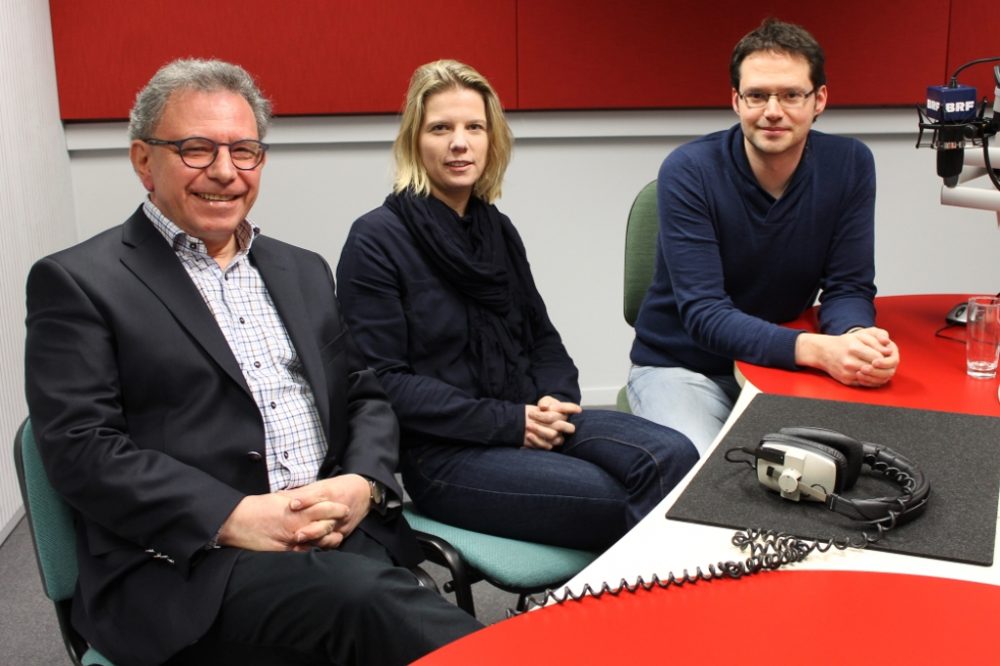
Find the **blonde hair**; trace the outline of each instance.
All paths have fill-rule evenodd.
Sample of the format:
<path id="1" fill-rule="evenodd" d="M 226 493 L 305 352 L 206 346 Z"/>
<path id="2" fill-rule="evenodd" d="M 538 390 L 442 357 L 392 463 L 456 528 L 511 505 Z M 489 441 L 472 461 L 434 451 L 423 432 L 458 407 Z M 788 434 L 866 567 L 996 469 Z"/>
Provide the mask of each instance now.
<path id="1" fill-rule="evenodd" d="M 430 195 L 430 180 L 421 160 L 419 142 L 425 116 L 426 102 L 431 96 L 452 89 L 464 88 L 478 92 L 483 98 L 486 115 L 488 146 L 486 167 L 474 186 L 472 194 L 490 203 L 500 197 L 503 178 L 511 157 L 513 137 L 497 95 L 485 77 L 468 65 L 454 60 L 439 60 L 421 66 L 414 72 L 408 89 L 399 132 L 394 143 L 395 172 L 394 191 L 400 193 L 408 189 L 422 196 Z"/>

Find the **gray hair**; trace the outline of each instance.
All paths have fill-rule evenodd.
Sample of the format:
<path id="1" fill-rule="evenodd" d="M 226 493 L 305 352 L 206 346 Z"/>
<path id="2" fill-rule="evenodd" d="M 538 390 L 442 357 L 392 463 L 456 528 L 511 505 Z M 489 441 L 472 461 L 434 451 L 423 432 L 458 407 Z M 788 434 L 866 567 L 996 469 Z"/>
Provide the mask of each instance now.
<path id="1" fill-rule="evenodd" d="M 259 139 L 264 138 L 272 113 L 271 103 L 258 88 L 250 74 L 240 66 L 218 60 L 190 59 L 180 59 L 171 62 L 160 68 L 146 85 L 137 95 L 129 116 L 129 138 L 133 140 L 151 137 L 164 112 L 167 103 L 172 94 L 180 90 L 194 90 L 206 92 L 228 91 L 240 95 L 247 101 L 255 116 Z"/>

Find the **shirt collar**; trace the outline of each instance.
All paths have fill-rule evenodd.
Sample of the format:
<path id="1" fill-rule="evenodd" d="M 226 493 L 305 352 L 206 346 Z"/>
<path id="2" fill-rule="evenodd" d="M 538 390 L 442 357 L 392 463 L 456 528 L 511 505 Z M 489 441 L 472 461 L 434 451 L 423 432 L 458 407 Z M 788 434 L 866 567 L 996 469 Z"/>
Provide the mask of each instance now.
<path id="1" fill-rule="evenodd" d="M 181 248 L 205 254 L 206 246 L 201 240 L 186 233 L 162 213 L 154 203 L 147 197 L 143 204 L 143 210 L 159 233 L 163 236 L 175 251 Z M 237 244 L 237 256 L 248 254 L 254 238 L 260 234 L 260 229 L 244 218 L 237 227 L 235 233 Z"/>
<path id="2" fill-rule="evenodd" d="M 744 135 L 741 124 L 737 123 L 728 130 L 729 136 L 729 151 L 734 164 L 743 177 L 763 192 L 758 182 L 747 157 Z M 812 139 L 816 132 L 811 129 L 807 135 L 806 144 L 799 162 L 785 190 L 786 194 L 812 170 Z"/>

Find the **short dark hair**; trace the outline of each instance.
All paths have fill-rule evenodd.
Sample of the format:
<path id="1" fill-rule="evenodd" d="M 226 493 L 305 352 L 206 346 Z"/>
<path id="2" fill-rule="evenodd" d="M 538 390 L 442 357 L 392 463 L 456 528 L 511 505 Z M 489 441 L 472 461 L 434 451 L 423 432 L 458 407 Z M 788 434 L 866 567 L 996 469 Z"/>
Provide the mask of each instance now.
<path id="1" fill-rule="evenodd" d="M 763 21 L 759 27 L 744 36 L 735 46 L 732 55 L 730 65 L 731 84 L 734 89 L 739 90 L 741 63 L 750 55 L 757 52 L 765 51 L 803 56 L 807 60 L 810 70 L 810 79 L 815 89 L 826 84 L 824 52 L 820 45 L 810 33 L 801 26 L 783 22 L 774 18 L 768 18 Z"/>

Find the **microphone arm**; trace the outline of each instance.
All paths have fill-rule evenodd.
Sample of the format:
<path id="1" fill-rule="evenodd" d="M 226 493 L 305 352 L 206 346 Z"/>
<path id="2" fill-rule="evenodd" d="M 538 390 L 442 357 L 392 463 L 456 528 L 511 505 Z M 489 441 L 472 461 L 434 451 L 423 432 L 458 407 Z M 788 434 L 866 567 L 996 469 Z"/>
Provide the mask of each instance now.
<path id="1" fill-rule="evenodd" d="M 1000 186 L 997 182 L 996 170 L 992 168 L 991 164 L 1000 164 L 1000 148 L 986 148 L 983 152 L 975 151 L 968 151 L 965 156 L 964 167 L 955 186 L 942 185 L 940 195 L 940 202 L 945 205 L 974 209 L 992 211 L 996 213 L 998 227 L 1000 227 Z M 977 186 L 970 182 L 978 179 L 987 174 L 995 184 L 993 188 Z"/>

